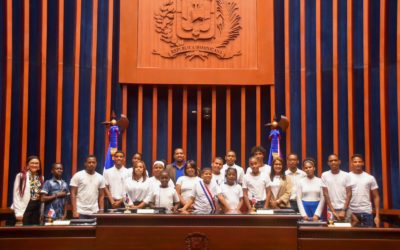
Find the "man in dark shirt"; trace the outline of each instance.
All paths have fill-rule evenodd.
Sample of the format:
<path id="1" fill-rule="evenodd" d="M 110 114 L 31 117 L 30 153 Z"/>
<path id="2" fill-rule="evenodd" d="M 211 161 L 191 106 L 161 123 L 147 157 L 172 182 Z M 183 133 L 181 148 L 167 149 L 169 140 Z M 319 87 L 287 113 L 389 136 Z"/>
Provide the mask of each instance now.
<path id="1" fill-rule="evenodd" d="M 185 155 L 182 148 L 176 148 L 174 151 L 174 162 L 166 166 L 166 170 L 168 173 L 171 179 L 173 180 L 174 184 L 176 184 L 176 182 L 179 177 L 184 175 L 184 170 L 186 166 Z"/>

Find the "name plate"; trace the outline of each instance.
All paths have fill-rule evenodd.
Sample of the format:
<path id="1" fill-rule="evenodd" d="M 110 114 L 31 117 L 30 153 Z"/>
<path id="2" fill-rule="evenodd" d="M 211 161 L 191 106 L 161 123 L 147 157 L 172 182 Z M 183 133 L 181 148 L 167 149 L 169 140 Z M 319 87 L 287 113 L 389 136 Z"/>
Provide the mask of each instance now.
<path id="1" fill-rule="evenodd" d="M 155 210 L 153 209 L 137 209 L 137 214 L 155 214 Z"/>
<path id="2" fill-rule="evenodd" d="M 328 225 L 328 227 L 344 228 L 348 228 L 352 227 L 351 224 L 352 223 L 339 223 L 337 222 L 331 225 Z"/>
<path id="3" fill-rule="evenodd" d="M 70 221 L 68 220 L 55 220 L 57 221 L 50 222 L 46 222 L 45 225 L 48 226 L 63 226 L 70 225 Z"/>
<path id="4" fill-rule="evenodd" d="M 256 214 L 265 215 L 270 215 L 274 214 L 274 211 L 273 210 L 263 209 L 262 210 L 258 210 L 257 209 Z"/>

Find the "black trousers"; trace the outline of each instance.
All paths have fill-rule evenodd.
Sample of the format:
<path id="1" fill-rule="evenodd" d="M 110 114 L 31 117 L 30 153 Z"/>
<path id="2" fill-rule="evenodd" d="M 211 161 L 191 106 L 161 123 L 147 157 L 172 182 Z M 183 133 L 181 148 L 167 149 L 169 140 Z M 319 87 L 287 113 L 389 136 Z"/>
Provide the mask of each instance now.
<path id="1" fill-rule="evenodd" d="M 39 225 L 40 223 L 40 206 L 41 204 L 39 200 L 30 200 L 26 209 L 23 215 L 23 221 L 22 219 L 23 225 Z"/>
<path id="2" fill-rule="evenodd" d="M 293 210 L 297 213 L 299 213 L 298 205 L 297 204 L 297 200 L 290 200 L 290 205 Z"/>

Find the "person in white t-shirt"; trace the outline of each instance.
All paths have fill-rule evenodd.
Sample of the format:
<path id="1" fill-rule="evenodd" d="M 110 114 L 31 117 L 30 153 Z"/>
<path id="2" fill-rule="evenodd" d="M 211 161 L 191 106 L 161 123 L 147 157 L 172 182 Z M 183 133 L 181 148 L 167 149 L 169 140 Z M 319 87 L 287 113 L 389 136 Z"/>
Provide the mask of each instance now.
<path id="1" fill-rule="evenodd" d="M 205 214 L 216 213 L 221 209 L 218 204 L 218 200 L 222 204 L 222 208 L 226 213 L 230 213 L 229 206 L 222 195 L 220 187 L 216 183 L 211 181 L 212 179 L 212 172 L 211 168 L 204 168 L 201 173 L 201 179 L 196 182 L 191 195 L 185 206 L 180 211 L 185 214 L 189 213 L 189 208 L 193 205 L 194 209 L 193 213 L 198 214 Z"/>
<path id="2" fill-rule="evenodd" d="M 114 154 L 113 158 L 114 162 L 114 166 L 110 168 L 105 170 L 103 175 L 105 180 L 105 186 L 106 184 L 105 193 L 106 197 L 105 202 L 105 210 L 113 208 L 119 208 L 124 207 L 122 193 L 123 195 L 123 184 L 125 179 L 129 177 L 129 172 L 125 166 L 124 167 L 125 161 L 125 154 L 122 150 L 117 150 Z"/>
<path id="3" fill-rule="evenodd" d="M 90 218 L 89 214 L 90 215 L 95 213 L 104 211 L 104 196 L 105 182 L 104 177 L 95 171 L 97 164 L 97 160 L 94 155 L 90 155 L 86 157 L 85 164 L 85 169 L 78 172 L 73 176 L 70 182 L 71 194 L 71 200 L 73 215 L 74 218 L 79 218 L 83 219 Z"/>
<path id="4" fill-rule="evenodd" d="M 380 227 L 380 198 L 378 190 L 378 185 L 375 178 L 362 170 L 365 164 L 362 155 L 356 154 L 351 157 L 352 163 L 352 172 L 350 172 L 350 176 L 352 185 L 352 197 L 350 203 L 350 209 L 352 213 L 352 224 L 357 226 L 368 227 L 372 227 L 375 222 L 375 227 Z M 372 192 L 372 197 L 375 208 L 375 217 L 373 217 L 372 212 L 371 194 Z"/>
<path id="5" fill-rule="evenodd" d="M 243 186 L 242 184 L 244 201 L 249 213 L 254 212 L 252 211 L 253 205 L 256 209 L 260 208 L 264 208 L 267 196 L 266 195 L 270 188 L 270 179 L 269 175 L 264 175 L 259 171 L 260 166 L 260 162 L 254 156 L 249 158 L 249 164 L 252 171 L 246 174 L 244 177 Z"/>
<path id="6" fill-rule="evenodd" d="M 351 189 L 351 184 L 350 175 L 346 172 L 340 170 L 340 166 L 341 162 L 339 158 L 336 154 L 331 154 L 328 158 L 328 165 L 330 168 L 330 170 L 322 173 L 321 178 L 323 186 L 324 197 L 326 201 L 328 209 L 328 220 L 334 220 L 350 222 L 351 214 L 349 210 L 348 210 L 352 193 Z M 331 214 L 333 215 L 333 218 L 330 218 Z"/>
<path id="7" fill-rule="evenodd" d="M 259 166 L 259 170 L 261 174 L 266 176 L 270 176 L 271 170 L 271 166 L 268 166 L 270 165 L 264 163 L 264 160 L 266 155 L 266 151 L 264 147 L 260 146 L 254 146 L 251 150 L 251 156 L 256 158 L 257 161 Z M 253 172 L 251 167 L 248 167 L 246 172 L 247 173 L 245 174 Z"/>
<path id="8" fill-rule="evenodd" d="M 149 204 L 150 208 L 161 207 L 165 208 L 167 213 L 176 213 L 179 205 L 179 198 L 176 190 L 172 187 L 168 185 L 171 180 L 167 171 L 163 170 L 160 174 L 160 185 L 154 187 L 149 196 L 145 198 L 145 203 Z"/>
<path id="9" fill-rule="evenodd" d="M 287 156 L 286 160 L 287 166 L 287 170 L 285 171 L 285 175 L 290 177 L 292 181 L 292 188 L 289 202 L 291 207 L 294 211 L 298 213 L 299 211 L 297 204 L 297 187 L 299 182 L 302 178 L 306 177 L 306 173 L 302 170 L 298 168 L 299 164 L 299 159 L 297 154 L 291 153 Z"/>
<path id="10" fill-rule="evenodd" d="M 236 183 L 237 179 L 237 170 L 234 168 L 228 168 L 226 171 L 226 182 L 220 185 L 222 194 L 224 197 L 229 207 L 230 213 L 241 213 L 241 208 L 243 204 L 243 191 L 242 187 L 238 184 Z"/>
<path id="11" fill-rule="evenodd" d="M 221 170 L 223 166 L 223 159 L 220 157 L 216 157 L 213 162 L 212 165 L 212 181 L 216 182 L 218 186 L 224 183 L 225 179 L 225 177 Z"/>
<path id="12" fill-rule="evenodd" d="M 321 179 L 314 175 L 316 169 L 315 164 L 315 160 L 310 158 L 306 158 L 303 162 L 303 169 L 307 175 L 305 178 L 301 179 L 298 185 L 297 192 L 297 201 L 300 213 L 304 220 L 309 221 L 307 220 L 317 221 L 320 219 L 321 215 L 324 205 L 325 205 Z"/>
<path id="13" fill-rule="evenodd" d="M 153 176 L 149 178 L 150 183 L 151 187 L 152 190 L 158 188 L 161 184 L 161 179 L 160 181 L 161 174 L 165 169 L 165 162 L 158 160 L 153 163 L 152 174 Z M 175 185 L 171 179 L 169 179 L 168 186 L 173 188 L 174 189 L 175 189 Z"/>
<path id="14" fill-rule="evenodd" d="M 223 166 L 221 170 L 221 172 L 225 177 L 226 175 L 226 170 L 229 168 L 235 168 L 237 172 L 237 184 L 242 185 L 244 176 L 244 171 L 242 167 L 235 164 L 236 160 L 236 154 L 233 150 L 229 150 L 231 151 L 228 151 L 225 157 L 225 159 L 226 163 Z M 226 179 L 225 180 L 226 182 Z"/>
<path id="15" fill-rule="evenodd" d="M 123 194 L 125 206 L 136 209 L 144 208 L 146 204 L 144 200 L 151 192 L 151 188 L 149 179 L 145 170 L 146 166 L 143 161 L 139 161 L 135 163 L 133 171 L 132 177 L 125 179 L 124 186 Z"/>
<path id="16" fill-rule="evenodd" d="M 176 183 L 176 190 L 180 199 L 181 205 L 181 206 L 185 206 L 187 202 L 190 198 L 195 185 L 200 179 L 198 176 L 198 171 L 196 162 L 192 160 L 188 160 L 184 169 L 184 176 L 179 177 Z"/>

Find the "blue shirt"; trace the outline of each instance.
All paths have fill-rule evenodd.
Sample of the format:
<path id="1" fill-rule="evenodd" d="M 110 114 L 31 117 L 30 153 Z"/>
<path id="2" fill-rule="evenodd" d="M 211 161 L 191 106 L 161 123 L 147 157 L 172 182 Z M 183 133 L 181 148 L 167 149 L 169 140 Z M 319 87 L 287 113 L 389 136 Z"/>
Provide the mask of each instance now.
<path id="1" fill-rule="evenodd" d="M 68 196 L 70 194 L 68 184 L 63 180 L 58 180 L 53 177 L 52 179 L 46 181 L 41 191 L 41 192 L 50 196 L 55 195 L 60 192 L 64 191 L 65 192 L 66 192 Z M 55 215 L 52 217 L 59 220 L 64 214 L 64 208 L 65 204 L 67 201 L 67 197 L 63 197 L 65 198 L 57 198 L 45 204 L 44 215 L 49 218 L 49 211 L 51 208 L 55 211 Z"/>
<path id="2" fill-rule="evenodd" d="M 176 180 L 180 179 L 178 178 L 185 175 L 184 173 L 186 165 L 186 163 L 185 161 L 183 167 L 179 168 L 177 166 L 175 160 L 172 164 L 172 165 L 175 169 Z"/>

